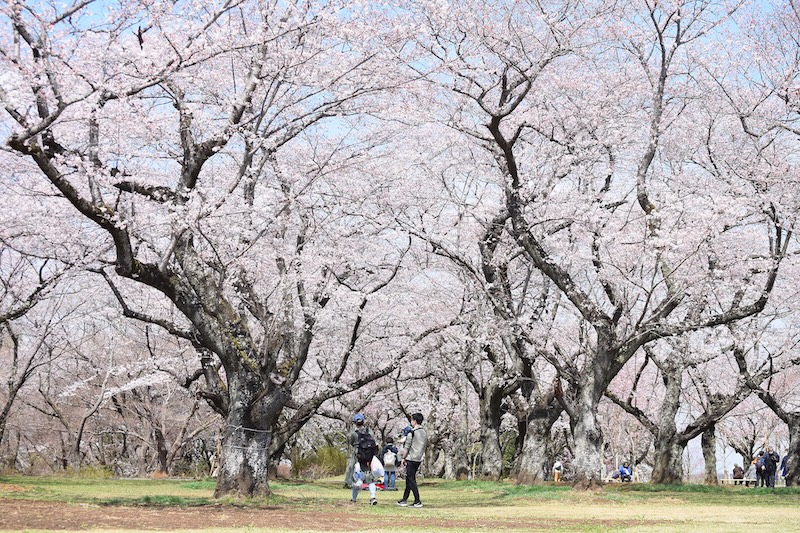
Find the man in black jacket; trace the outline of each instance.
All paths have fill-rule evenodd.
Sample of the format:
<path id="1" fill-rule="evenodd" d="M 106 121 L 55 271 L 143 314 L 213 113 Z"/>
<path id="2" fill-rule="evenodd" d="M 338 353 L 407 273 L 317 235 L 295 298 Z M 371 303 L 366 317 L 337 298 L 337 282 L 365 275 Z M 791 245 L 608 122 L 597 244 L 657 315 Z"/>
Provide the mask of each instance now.
<path id="1" fill-rule="evenodd" d="M 767 452 L 764 457 L 764 475 L 766 479 L 767 487 L 774 488 L 777 469 L 780 459 L 777 453 L 775 452 L 773 447 L 768 447 Z"/>

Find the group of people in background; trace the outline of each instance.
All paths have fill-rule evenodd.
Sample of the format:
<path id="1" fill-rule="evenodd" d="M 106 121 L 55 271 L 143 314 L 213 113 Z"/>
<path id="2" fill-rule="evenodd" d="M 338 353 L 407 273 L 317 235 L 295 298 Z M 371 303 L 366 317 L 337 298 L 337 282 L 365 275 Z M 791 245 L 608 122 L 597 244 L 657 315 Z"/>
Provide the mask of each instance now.
<path id="1" fill-rule="evenodd" d="M 385 444 L 379 452 L 374 436 L 366 426 L 364 414 L 359 413 L 353 416 L 354 428 L 348 438 L 349 451 L 347 468 L 345 474 L 345 487 L 352 489 L 351 502 L 356 502 L 359 493 L 366 487 L 370 493 L 370 505 L 377 505 L 377 482 L 381 477 L 383 482 L 383 490 L 396 491 L 397 467 L 406 467 L 406 482 L 403 497 L 397 502 L 398 506 L 419 508 L 423 506 L 420 496 L 416 477 L 424 457 L 428 439 L 426 430 L 423 426 L 424 416 L 420 413 L 412 413 L 410 425 L 404 428 L 398 438 L 399 449 L 392 437 L 387 437 Z M 408 499 L 413 493 L 414 499 L 410 504 Z"/>
<path id="2" fill-rule="evenodd" d="M 784 457 L 782 462 L 779 455 L 775 452 L 774 448 L 770 446 L 766 451 L 760 451 L 753 460 L 755 467 L 756 478 L 758 487 L 764 487 L 775 488 L 776 476 L 780 464 L 781 473 L 785 478 L 786 470 L 786 463 L 789 455 Z"/>
<path id="3" fill-rule="evenodd" d="M 406 467 L 406 481 L 403 497 L 397 501 L 397 506 L 423 507 L 416 478 L 424 457 L 428 439 L 426 430 L 423 426 L 424 416 L 420 413 L 414 413 L 411 417 L 411 425 L 405 427 L 398 436 L 397 445 L 393 437 L 387 437 L 384 446 L 379 450 L 374 437 L 365 424 L 365 416 L 359 413 L 353 416 L 354 428 L 348 438 L 349 449 L 347 469 L 345 475 L 345 487 L 352 489 L 351 502 L 356 502 L 359 493 L 366 487 L 370 493 L 370 505 L 377 505 L 377 483 L 379 479 L 383 482 L 383 491 L 395 491 L 398 467 Z M 756 486 L 774 488 L 778 471 L 784 478 L 786 474 L 788 455 L 781 458 L 771 445 L 766 451 L 762 450 L 753 458 L 752 463 L 755 472 Z M 633 469 L 626 460 L 611 477 L 624 482 L 631 482 L 634 476 Z M 552 466 L 553 480 L 557 483 L 561 481 L 564 466 L 559 457 Z M 733 477 L 737 484 L 744 483 L 745 471 L 738 463 L 733 469 Z M 412 502 L 407 501 L 412 494 L 414 498 Z M 548 473 L 545 466 L 545 481 Z"/>
<path id="4" fill-rule="evenodd" d="M 785 455 L 782 460 L 778 454 L 771 445 L 766 451 L 762 450 L 752 459 L 751 465 L 754 471 L 756 487 L 763 487 L 774 488 L 779 472 L 782 477 L 786 478 L 788 455 Z M 741 484 L 746 483 L 745 477 L 746 473 L 743 467 L 737 464 L 733 466 L 732 475 L 735 484 Z"/>

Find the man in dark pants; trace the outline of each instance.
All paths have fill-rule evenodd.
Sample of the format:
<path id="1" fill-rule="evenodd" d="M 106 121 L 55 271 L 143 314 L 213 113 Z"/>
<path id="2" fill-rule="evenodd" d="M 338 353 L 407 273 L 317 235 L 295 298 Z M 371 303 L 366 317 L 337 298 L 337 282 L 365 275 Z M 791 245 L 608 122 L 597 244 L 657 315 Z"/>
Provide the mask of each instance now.
<path id="1" fill-rule="evenodd" d="M 419 494 L 416 478 L 417 472 L 423 460 L 428 438 L 426 430 L 422 425 L 424 419 L 422 413 L 414 413 L 411 418 L 412 429 L 407 435 L 403 447 L 401 464 L 406 466 L 406 485 L 403 497 L 397 504 L 404 507 L 409 505 L 407 501 L 410 494 L 413 493 L 414 497 L 414 501 L 410 506 L 415 508 L 419 508 L 423 506 Z"/>
<path id="2" fill-rule="evenodd" d="M 774 488 L 775 484 L 777 468 L 780 461 L 780 456 L 775 452 L 773 447 L 769 447 L 764 458 L 765 475 L 767 487 Z"/>

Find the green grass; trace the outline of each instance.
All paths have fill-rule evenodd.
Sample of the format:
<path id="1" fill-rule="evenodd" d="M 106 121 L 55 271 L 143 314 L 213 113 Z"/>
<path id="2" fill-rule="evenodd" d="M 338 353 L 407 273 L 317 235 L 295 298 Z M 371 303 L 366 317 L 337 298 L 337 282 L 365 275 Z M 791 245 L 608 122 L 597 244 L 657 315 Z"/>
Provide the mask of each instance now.
<path id="1" fill-rule="evenodd" d="M 16 498 L 79 503 L 111 504 L 132 503 L 138 501 L 145 503 L 149 499 L 166 497 L 190 501 L 211 503 L 212 499 L 214 483 L 196 482 L 202 489 L 193 488 L 190 484 L 171 480 L 136 480 L 103 478 L 41 477 L 3 476 L 0 480 L 0 484 L 7 484 L 21 487 L 26 490 L 19 492 L 0 492 L 0 496 L 7 498 Z"/>
<path id="2" fill-rule="evenodd" d="M 368 494 L 363 492 L 356 507 L 343 512 L 343 506 L 350 496 L 350 491 L 342 489 L 339 478 L 312 482 L 275 482 L 271 484 L 275 494 L 268 498 L 245 500 L 213 498 L 214 480 L 135 480 L 95 478 L 2 476 L 0 480 L 0 498 L 33 500 L 107 506 L 141 506 L 149 508 L 191 508 L 201 512 L 203 507 L 224 508 L 249 508 L 262 513 L 274 508 L 293 513 L 354 513 L 388 531 L 454 531 L 479 529 L 511 531 L 531 529 L 532 525 L 547 531 L 721 531 L 743 532 L 758 529 L 781 531 L 800 531 L 800 488 L 760 489 L 740 487 L 708 487 L 700 485 L 665 486 L 613 484 L 598 492 L 580 492 L 563 485 L 520 486 L 510 482 L 424 480 L 420 486 L 425 508 L 417 510 L 402 509 L 393 504 L 402 492 L 378 492 L 380 506 L 367 506 Z M 280 530 L 252 528 L 253 533 Z M 410 516 L 418 521 L 410 524 L 402 522 Z"/>

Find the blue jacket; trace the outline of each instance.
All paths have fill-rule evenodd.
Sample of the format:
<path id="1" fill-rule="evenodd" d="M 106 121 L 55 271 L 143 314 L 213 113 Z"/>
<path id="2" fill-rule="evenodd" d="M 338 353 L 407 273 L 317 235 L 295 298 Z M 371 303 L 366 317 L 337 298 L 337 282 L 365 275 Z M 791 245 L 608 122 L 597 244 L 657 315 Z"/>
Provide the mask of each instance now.
<path id="1" fill-rule="evenodd" d="M 619 469 L 620 478 L 621 477 L 631 477 L 632 475 L 632 470 L 630 466 L 626 467 L 622 464 Z"/>

